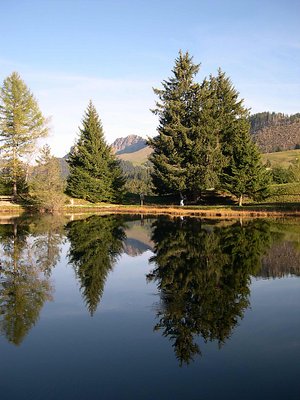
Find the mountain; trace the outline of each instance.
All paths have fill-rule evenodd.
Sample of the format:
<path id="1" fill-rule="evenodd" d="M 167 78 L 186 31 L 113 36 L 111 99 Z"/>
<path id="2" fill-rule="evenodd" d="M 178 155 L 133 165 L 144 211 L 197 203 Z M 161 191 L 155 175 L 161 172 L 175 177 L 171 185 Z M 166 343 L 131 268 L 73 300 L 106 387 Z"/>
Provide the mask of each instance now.
<path id="1" fill-rule="evenodd" d="M 57 158 L 57 159 L 59 162 L 62 176 L 65 178 L 67 178 L 69 174 L 69 166 L 66 161 L 66 160 L 68 156 L 69 155 L 65 155 L 65 156 L 61 158 Z"/>
<path id="2" fill-rule="evenodd" d="M 262 153 L 270 153 L 287 150 L 300 149 L 300 113 L 292 115 L 287 115 L 282 113 L 268 112 L 262 112 L 250 116 L 251 133 L 254 140 Z M 146 144 L 146 140 L 137 135 L 129 135 L 129 136 L 116 139 L 111 146 L 119 159 L 130 162 L 135 166 L 139 166 L 146 163 L 153 150 Z M 65 160 L 66 156 L 61 161 L 61 167 L 65 177 L 68 173 L 68 167 Z"/>
<path id="3" fill-rule="evenodd" d="M 300 113 L 288 116 L 282 113 L 266 112 L 255 114 L 250 116 L 251 131 L 254 140 L 260 149 L 262 153 L 270 153 L 280 151 L 291 150 L 300 148 Z"/>
<path id="4" fill-rule="evenodd" d="M 122 154 L 132 153 L 140 150 L 146 147 L 147 147 L 146 140 L 141 137 L 137 135 L 130 135 L 124 138 L 118 138 L 113 142 L 111 146 L 117 155 Z"/>
<path id="5" fill-rule="evenodd" d="M 141 219 L 141 225 L 137 224 L 137 220 L 127 221 L 126 226 L 126 239 L 123 244 L 123 248 L 125 253 L 130 256 L 133 257 L 143 254 L 145 251 L 149 250 L 153 251 L 154 244 L 151 239 L 152 230 L 152 226 L 153 220 L 151 219 Z"/>

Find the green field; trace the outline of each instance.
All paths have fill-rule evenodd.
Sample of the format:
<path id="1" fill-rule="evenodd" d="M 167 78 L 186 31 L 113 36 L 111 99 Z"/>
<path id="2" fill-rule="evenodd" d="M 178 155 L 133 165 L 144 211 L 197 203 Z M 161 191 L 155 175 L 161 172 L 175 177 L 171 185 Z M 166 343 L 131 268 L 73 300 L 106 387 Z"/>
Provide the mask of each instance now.
<path id="1" fill-rule="evenodd" d="M 294 161 L 298 158 L 300 158 L 300 150 L 289 150 L 287 151 L 280 152 L 268 153 L 262 154 L 262 158 L 265 163 L 268 159 L 270 161 L 272 166 L 281 166 L 285 168 L 288 168 L 291 164 Z"/>
<path id="2" fill-rule="evenodd" d="M 268 159 L 270 161 L 272 166 L 277 166 L 279 165 L 287 169 L 291 163 L 297 158 L 300 158 L 300 149 L 298 150 L 291 150 L 279 152 L 269 153 L 262 154 L 262 158 L 265 163 Z M 148 147 L 148 146 L 140 150 L 132 153 L 126 153 L 118 155 L 118 159 L 119 158 L 123 160 L 132 162 L 136 166 L 145 163 L 152 152 L 152 148 Z"/>
<path id="3" fill-rule="evenodd" d="M 152 149 L 148 146 L 138 151 L 131 153 L 126 153 L 118 155 L 116 156 L 119 158 L 125 161 L 130 161 L 135 166 L 141 165 L 147 161 L 149 157 L 152 152 Z"/>

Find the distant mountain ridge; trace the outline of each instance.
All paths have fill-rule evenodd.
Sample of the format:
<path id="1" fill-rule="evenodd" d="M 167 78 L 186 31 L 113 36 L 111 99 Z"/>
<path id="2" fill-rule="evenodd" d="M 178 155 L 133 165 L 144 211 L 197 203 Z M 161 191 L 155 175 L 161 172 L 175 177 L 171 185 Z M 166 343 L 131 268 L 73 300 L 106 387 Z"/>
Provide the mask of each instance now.
<path id="1" fill-rule="evenodd" d="M 262 153 L 270 153 L 280 151 L 291 150 L 300 148 L 300 113 L 292 115 L 286 115 L 282 113 L 266 112 L 254 114 L 250 116 L 251 132 L 253 134 L 253 138 Z"/>
<path id="2" fill-rule="evenodd" d="M 142 136 L 134 135 L 129 135 L 129 136 L 118 138 L 113 142 L 111 146 L 114 151 L 117 155 L 127 153 L 132 153 L 140 150 L 146 147 L 147 147 L 147 145 L 146 140 L 141 137 Z"/>
<path id="3" fill-rule="evenodd" d="M 250 116 L 251 133 L 254 140 L 262 153 L 269 153 L 296 149 L 300 149 L 300 113 L 288 115 L 282 113 L 268 112 L 264 112 L 254 114 Z M 111 146 L 116 155 L 122 160 L 130 162 L 135 165 L 140 165 L 146 163 L 152 152 L 145 139 L 138 135 L 129 135 L 129 136 L 117 138 Z M 68 167 L 65 160 L 66 156 L 62 159 L 60 159 L 63 176 L 68 176 Z"/>

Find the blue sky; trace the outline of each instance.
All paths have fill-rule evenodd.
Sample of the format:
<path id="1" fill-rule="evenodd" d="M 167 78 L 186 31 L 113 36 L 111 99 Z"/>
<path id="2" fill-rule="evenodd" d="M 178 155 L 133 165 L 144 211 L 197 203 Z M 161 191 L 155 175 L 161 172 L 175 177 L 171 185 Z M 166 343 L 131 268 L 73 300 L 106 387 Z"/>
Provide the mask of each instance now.
<path id="1" fill-rule="evenodd" d="M 76 139 L 83 114 L 90 98 L 94 102 L 103 124 L 107 141 L 111 143 L 115 138 L 132 134 L 138 134 L 145 137 L 155 135 L 157 119 L 150 111 L 156 100 L 151 87 L 160 87 L 161 81 L 169 77 L 179 49 L 188 50 L 196 63 L 201 63 L 199 81 L 220 67 L 226 72 L 252 112 L 275 111 L 291 114 L 300 111 L 300 0 L 238 0 L 159 0 L 65 0 L 53 1 L 0 0 L 1 23 L 0 78 L 1 83 L 12 71 L 17 71 L 35 95 L 44 114 L 51 117 L 51 133 L 47 140 L 55 155 L 62 156 L 67 152 Z"/>

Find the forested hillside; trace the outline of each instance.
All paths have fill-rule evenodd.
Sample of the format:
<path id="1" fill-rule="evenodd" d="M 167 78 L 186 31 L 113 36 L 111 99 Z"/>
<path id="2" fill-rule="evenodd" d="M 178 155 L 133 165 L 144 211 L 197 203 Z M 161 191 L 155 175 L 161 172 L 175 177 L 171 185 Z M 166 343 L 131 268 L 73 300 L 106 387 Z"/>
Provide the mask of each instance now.
<path id="1" fill-rule="evenodd" d="M 300 113 L 288 116 L 282 113 L 261 112 L 250 116 L 251 132 L 255 141 L 263 153 L 269 153 L 279 151 L 290 150 L 295 149 L 300 147 Z"/>

